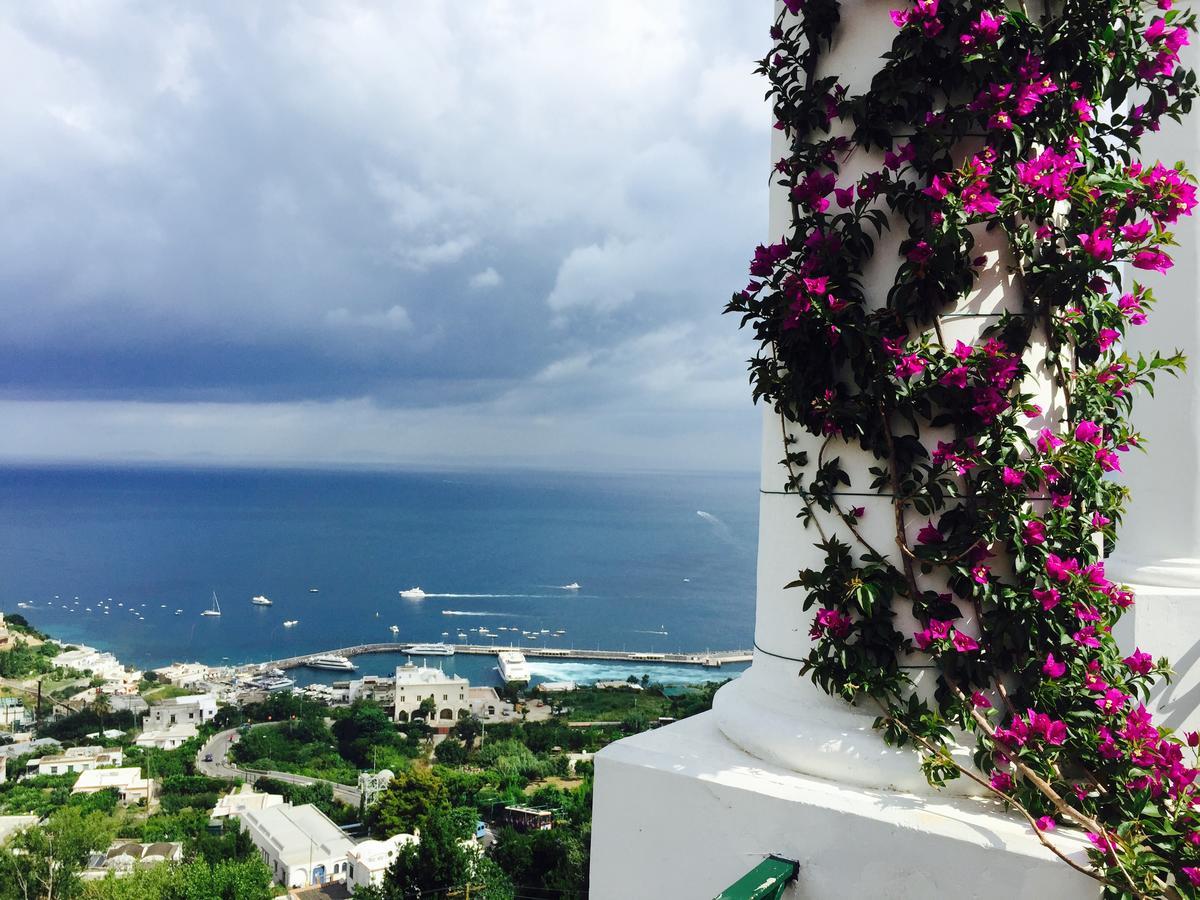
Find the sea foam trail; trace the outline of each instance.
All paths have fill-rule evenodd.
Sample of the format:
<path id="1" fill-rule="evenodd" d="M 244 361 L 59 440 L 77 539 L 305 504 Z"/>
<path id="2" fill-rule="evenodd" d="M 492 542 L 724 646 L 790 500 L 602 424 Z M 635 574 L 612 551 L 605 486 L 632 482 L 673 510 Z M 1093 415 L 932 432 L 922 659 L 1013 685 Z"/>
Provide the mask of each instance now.
<path id="1" fill-rule="evenodd" d="M 465 616 L 488 617 L 516 617 L 516 614 L 508 613 L 485 611 L 442 610 L 441 614 L 447 616 Z"/>
<path id="2" fill-rule="evenodd" d="M 510 594 L 480 593 L 425 593 L 423 597 L 436 598 L 523 598 L 548 598 L 556 595 L 534 594 L 522 594 L 524 593 Z"/>

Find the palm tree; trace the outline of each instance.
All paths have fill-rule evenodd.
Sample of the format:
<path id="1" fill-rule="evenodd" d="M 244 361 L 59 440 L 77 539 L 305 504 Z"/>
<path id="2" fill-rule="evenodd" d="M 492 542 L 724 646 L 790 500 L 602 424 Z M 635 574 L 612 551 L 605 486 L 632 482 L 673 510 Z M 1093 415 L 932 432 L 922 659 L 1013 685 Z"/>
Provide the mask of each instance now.
<path id="1" fill-rule="evenodd" d="M 92 704 L 92 709 L 97 715 L 100 722 L 100 730 L 104 731 L 104 717 L 112 711 L 111 703 L 108 695 L 97 689 L 95 698 Z"/>

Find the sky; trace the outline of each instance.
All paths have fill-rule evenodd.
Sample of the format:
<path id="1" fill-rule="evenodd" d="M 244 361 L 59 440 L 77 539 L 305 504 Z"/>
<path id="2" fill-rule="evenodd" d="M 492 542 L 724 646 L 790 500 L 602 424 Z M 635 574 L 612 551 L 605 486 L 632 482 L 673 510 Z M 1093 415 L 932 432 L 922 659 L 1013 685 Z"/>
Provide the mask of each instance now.
<path id="1" fill-rule="evenodd" d="M 745 282 L 746 263 L 765 230 L 770 117 L 752 65 L 766 48 L 771 4 L 700 0 L 478 0 L 474 3 L 226 2 L 186 3 L 42 0 L 0 6 L 0 191 L 5 207 L 0 230 L 0 460 L 293 465 L 501 466 L 570 469 L 754 469 L 760 432 L 745 376 L 751 341 L 720 309 Z"/>

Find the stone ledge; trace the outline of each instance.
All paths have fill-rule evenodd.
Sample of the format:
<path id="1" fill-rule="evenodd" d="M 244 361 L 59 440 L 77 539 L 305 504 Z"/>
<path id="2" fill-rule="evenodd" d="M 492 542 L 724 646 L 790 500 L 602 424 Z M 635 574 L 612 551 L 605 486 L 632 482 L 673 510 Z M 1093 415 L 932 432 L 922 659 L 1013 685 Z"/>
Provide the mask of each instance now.
<path id="1" fill-rule="evenodd" d="M 590 897 L 600 900 L 652 897 L 697 900 L 711 898 L 771 853 L 800 861 L 800 877 L 787 896 L 795 898 L 925 898 L 942 895 L 983 900 L 1094 900 L 1099 894 L 1096 883 L 1074 871 L 1044 848 L 1024 823 L 987 802 L 965 798 L 922 797 L 846 786 L 768 765 L 735 747 L 720 731 L 711 712 L 611 744 L 597 755 Z M 1075 834 L 1060 834 L 1056 842 L 1075 859 L 1086 860 L 1084 842 Z"/>

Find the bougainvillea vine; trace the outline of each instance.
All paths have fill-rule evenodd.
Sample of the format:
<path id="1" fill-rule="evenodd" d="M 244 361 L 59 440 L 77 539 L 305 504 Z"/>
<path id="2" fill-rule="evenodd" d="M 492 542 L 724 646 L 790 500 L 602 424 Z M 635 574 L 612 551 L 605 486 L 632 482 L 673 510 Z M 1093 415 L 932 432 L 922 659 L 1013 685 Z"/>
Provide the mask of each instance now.
<path id="1" fill-rule="evenodd" d="M 922 0 L 890 12 L 894 38 L 868 88 L 857 93 L 821 66 L 841 26 L 838 0 L 785 0 L 771 31 L 773 47 L 760 66 L 787 149 L 772 173 L 792 209 L 789 232 L 755 251 L 748 284 L 729 303 L 763 348 L 751 363 L 752 392 L 782 416 L 789 479 L 822 560 L 792 582 L 812 610 L 812 648 L 802 672 L 830 694 L 881 709 L 876 725 L 889 743 L 916 745 L 931 783 L 968 776 L 1025 816 L 1044 843 L 1057 824 L 1083 829 L 1093 846 L 1087 871 L 1110 897 L 1200 896 L 1200 791 L 1196 734 L 1175 735 L 1154 724 L 1144 704 L 1155 681 L 1171 674 L 1167 661 L 1119 649 L 1111 628 L 1136 599 L 1105 572 L 1128 493 L 1110 477 L 1141 440 L 1129 421 L 1134 393 L 1185 364 L 1179 353 L 1132 357 L 1121 349 L 1125 333 L 1146 323 L 1157 298 L 1140 279 L 1171 268 L 1172 226 L 1197 205 L 1193 179 L 1181 166 L 1137 159 L 1142 136 L 1190 110 L 1197 81 L 1178 59 L 1197 23 L 1192 13 L 1120 0 L 1048 0 L 1037 10 L 978 0 Z M 967 341 L 947 327 L 977 300 L 988 277 L 1002 281 L 1004 297 Z M 846 504 L 847 490 L 887 497 L 890 543 L 873 547 L 861 526 L 881 508 Z M 867 483 L 854 483 L 835 449 L 854 444 L 875 459 Z M 936 669 L 936 686 L 918 689 L 905 666 L 915 658 Z M 895 276 L 883 294 L 868 289 L 868 269 L 895 266 Z M 950 751 L 968 733 L 975 741 L 974 766 L 961 764 Z M 797 431 L 817 440 L 818 452 L 800 449 Z"/>

